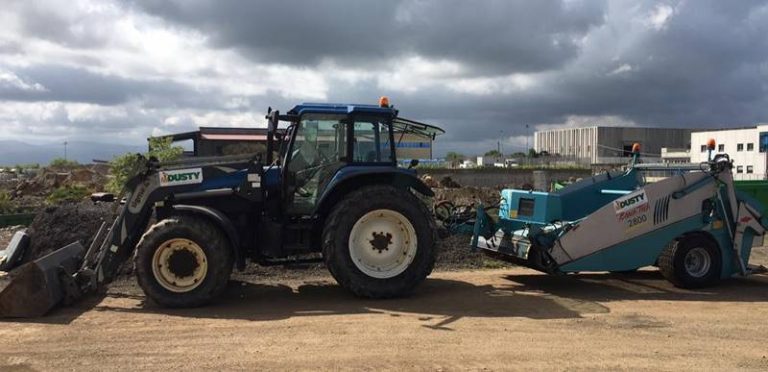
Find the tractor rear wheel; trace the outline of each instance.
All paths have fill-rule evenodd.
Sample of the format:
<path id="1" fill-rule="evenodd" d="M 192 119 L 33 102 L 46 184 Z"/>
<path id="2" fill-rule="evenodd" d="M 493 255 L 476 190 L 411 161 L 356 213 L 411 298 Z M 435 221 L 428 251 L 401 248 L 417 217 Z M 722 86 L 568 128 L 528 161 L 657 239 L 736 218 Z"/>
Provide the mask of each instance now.
<path id="1" fill-rule="evenodd" d="M 714 285 L 720 280 L 721 262 L 721 256 L 718 246 L 712 240 L 697 234 L 678 237 L 671 244 L 667 246 L 658 258 L 658 266 L 663 276 L 674 285 L 681 288 L 700 288 Z"/>
<path id="2" fill-rule="evenodd" d="M 135 262 L 139 284 L 147 296 L 159 305 L 170 307 L 193 307 L 206 304 L 219 295 L 225 288 L 232 270 L 233 262 L 229 241 L 219 228 L 207 220 L 195 216 L 182 215 L 165 219 L 152 226 L 142 237 L 137 247 Z"/>
<path id="3" fill-rule="evenodd" d="M 373 298 L 385 298 L 405 295 L 410 292 L 430 274 L 434 265 L 436 233 L 431 215 L 421 200 L 407 190 L 390 186 L 368 186 L 352 192 L 339 202 L 326 220 L 323 232 L 323 257 L 329 270 L 339 284 L 358 296 Z"/>

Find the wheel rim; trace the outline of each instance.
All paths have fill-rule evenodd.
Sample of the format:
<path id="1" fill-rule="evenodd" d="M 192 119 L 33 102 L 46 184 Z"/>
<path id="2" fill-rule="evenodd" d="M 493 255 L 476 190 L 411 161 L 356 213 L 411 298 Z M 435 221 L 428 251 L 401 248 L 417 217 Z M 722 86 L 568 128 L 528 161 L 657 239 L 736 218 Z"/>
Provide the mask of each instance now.
<path id="1" fill-rule="evenodd" d="M 410 221 L 402 214 L 392 210 L 380 209 L 369 212 L 360 218 L 354 225 L 350 233 L 348 245 L 352 261 L 360 271 L 371 277 L 382 279 L 394 277 L 405 271 L 414 259 L 417 248 L 417 236 L 414 228 Z"/>
<path id="2" fill-rule="evenodd" d="M 208 264 L 206 255 L 202 248 L 196 243 L 188 239 L 178 238 L 166 241 L 158 247 L 153 256 L 152 263 L 153 273 L 155 278 L 162 287 L 172 292 L 181 293 L 190 291 L 198 287 L 203 281 L 207 273 Z"/>
<path id="3" fill-rule="evenodd" d="M 693 277 L 700 278 L 707 274 L 711 266 L 711 258 L 708 252 L 703 248 L 697 247 L 688 251 L 685 257 L 684 262 L 685 269 L 688 274 Z"/>

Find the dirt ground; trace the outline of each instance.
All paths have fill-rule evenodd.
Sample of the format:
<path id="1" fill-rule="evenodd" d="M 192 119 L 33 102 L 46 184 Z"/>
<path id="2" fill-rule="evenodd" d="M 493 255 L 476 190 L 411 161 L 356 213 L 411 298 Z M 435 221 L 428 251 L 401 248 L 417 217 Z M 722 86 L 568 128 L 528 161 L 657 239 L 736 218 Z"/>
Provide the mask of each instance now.
<path id="1" fill-rule="evenodd" d="M 36 320 L 3 322 L 0 326 L 0 370 L 102 370 L 111 368 L 161 370 L 180 368 L 193 370 L 270 369 L 307 370 L 509 370 L 587 370 L 602 369 L 691 370 L 768 369 L 768 325 L 768 274 L 727 281 L 713 289 L 690 291 L 673 288 L 652 268 L 626 275 L 594 274 L 554 277 L 517 267 L 494 270 L 436 272 L 409 298 L 390 300 L 356 299 L 337 286 L 328 275 L 315 270 L 303 278 L 277 280 L 250 275 L 236 275 L 224 297 L 214 305 L 198 309 L 168 310 L 147 303 L 132 279 L 115 283 L 104 297 L 95 297 Z M 755 257 L 762 263 L 768 262 L 764 247 Z"/>

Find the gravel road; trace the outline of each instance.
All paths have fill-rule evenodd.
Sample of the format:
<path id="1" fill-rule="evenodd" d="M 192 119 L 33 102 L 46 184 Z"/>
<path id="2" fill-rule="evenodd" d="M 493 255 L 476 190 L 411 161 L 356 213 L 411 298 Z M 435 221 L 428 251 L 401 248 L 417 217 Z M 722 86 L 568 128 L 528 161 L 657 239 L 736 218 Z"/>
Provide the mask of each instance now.
<path id="1" fill-rule="evenodd" d="M 37 320 L 4 322 L 0 327 L 0 370 L 102 370 L 109 369 L 184 370 L 265 369 L 311 370 L 416 370 L 596 369 L 701 370 L 768 369 L 768 326 L 768 275 L 728 281 L 713 289 L 689 291 L 672 288 L 653 268 L 626 275 L 591 274 L 563 277 L 548 276 L 523 268 L 434 273 L 410 298 L 377 301 L 354 298 L 337 286 L 329 276 L 318 272 L 303 278 L 273 280 L 251 276 L 237 276 L 217 304 L 199 309 L 167 310 L 148 304 L 132 279 L 116 282 L 104 297 L 90 299 Z"/>

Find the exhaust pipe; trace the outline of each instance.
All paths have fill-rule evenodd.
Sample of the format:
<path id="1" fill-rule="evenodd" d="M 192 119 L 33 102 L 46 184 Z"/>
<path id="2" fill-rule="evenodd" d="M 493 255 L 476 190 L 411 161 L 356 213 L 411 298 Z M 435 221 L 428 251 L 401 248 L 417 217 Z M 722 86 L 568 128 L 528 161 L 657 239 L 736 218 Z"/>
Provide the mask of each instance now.
<path id="1" fill-rule="evenodd" d="M 44 315 L 61 302 L 69 303 L 80 297 L 80 289 L 73 277 L 79 268 L 86 250 L 80 243 L 76 242 L 68 245 L 36 260 L 23 265 L 11 272 L 11 281 L 0 293 L 0 317 L 24 318 L 39 317 Z"/>

